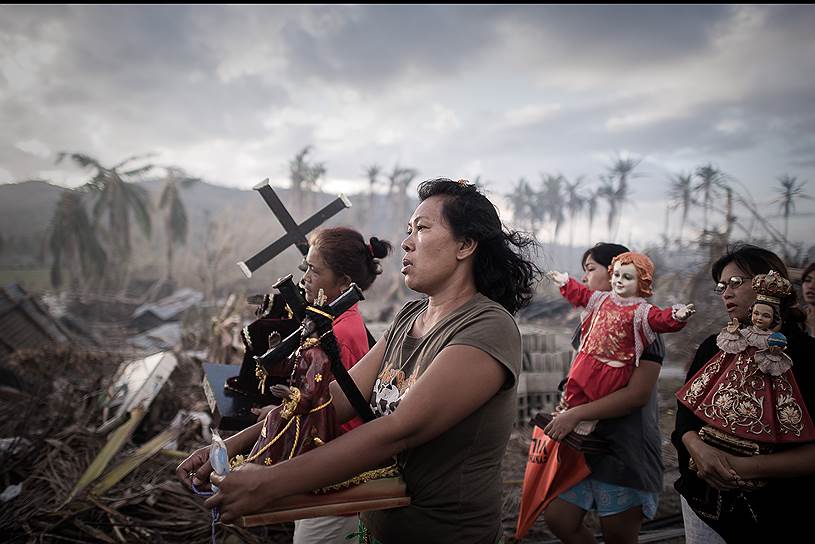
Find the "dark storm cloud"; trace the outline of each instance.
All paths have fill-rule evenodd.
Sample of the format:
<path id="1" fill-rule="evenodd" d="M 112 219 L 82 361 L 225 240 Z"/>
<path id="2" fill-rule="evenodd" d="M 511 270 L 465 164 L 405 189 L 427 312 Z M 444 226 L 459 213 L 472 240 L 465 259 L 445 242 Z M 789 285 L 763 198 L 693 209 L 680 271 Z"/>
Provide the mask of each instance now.
<path id="1" fill-rule="evenodd" d="M 200 147 L 205 154 L 214 140 L 259 156 L 285 179 L 287 158 L 306 144 L 317 144 L 316 159 L 327 160 L 331 176 L 361 178 L 361 163 L 404 161 L 430 175 L 478 161 L 523 165 L 527 176 L 537 176 L 536 161 L 562 165 L 569 171 L 597 176 L 595 154 L 624 148 L 640 155 L 670 155 L 678 151 L 701 162 L 753 150 L 782 149 L 789 164 L 815 164 L 815 63 L 811 40 L 815 9 L 807 6 L 184 6 L 0 6 L 0 39 L 13 36 L 12 47 L 50 45 L 52 57 L 39 67 L 30 93 L 11 94 L 14 82 L 0 82 L 0 109 L 5 129 L 0 137 L 0 167 L 27 178 L 39 159 L 14 147 L 19 140 L 40 140 L 52 148 L 85 151 L 114 162 L 127 153 Z M 369 134 L 380 127 L 364 125 L 349 152 L 334 131 L 320 143 L 320 130 L 352 117 L 363 106 L 399 137 L 382 139 Z M 456 118 L 452 128 L 437 133 L 438 145 L 424 145 L 421 118 L 431 124 L 436 99 Z M 558 104 L 561 108 L 537 121 L 509 124 L 506 114 L 536 101 Z M 685 106 L 672 107 L 660 94 L 661 77 L 674 96 L 692 95 Z M 734 29 L 750 38 L 734 47 L 721 39 Z M 349 110 L 323 123 L 327 103 Z M 362 106 L 337 96 L 349 88 L 362 98 Z M 608 123 L 640 115 L 646 120 L 636 123 Z M 486 172 L 499 183 L 510 183 L 497 172 Z M 584 88 L 570 83 L 582 77 L 587 81 Z M 100 123 L 112 131 L 101 139 Z M 759 75 L 738 79 L 742 72 Z"/>
<path id="2" fill-rule="evenodd" d="M 704 51 L 710 44 L 715 26 L 731 16 L 732 8 L 725 6 L 708 6 L 608 5 L 594 6 L 520 6 L 501 11 L 503 16 L 523 28 L 536 28 L 546 49 L 530 52 L 531 57 L 540 56 L 554 60 L 561 54 L 564 60 L 586 62 L 598 65 L 609 63 L 613 65 L 647 64 L 670 61 Z"/>
<path id="3" fill-rule="evenodd" d="M 15 176 L 24 176 L 34 158 L 10 145 L 25 138 L 37 138 L 59 149 L 91 150 L 93 137 L 83 129 L 83 123 L 99 119 L 115 127 L 115 143 L 124 147 L 132 140 L 135 153 L 145 151 L 144 146 L 168 147 L 180 143 L 189 144 L 217 137 L 242 139 L 262 137 L 265 133 L 262 114 L 268 108 L 289 102 L 283 88 L 253 74 L 223 82 L 216 75 L 217 60 L 207 46 L 208 30 L 199 26 L 209 13 L 215 19 L 220 8 L 171 6 L 35 7 L 21 6 L 3 9 L 12 16 L 3 19 L 2 33 L 32 46 L 53 45 L 53 57 L 41 68 L 33 91 L 41 97 L 36 103 L 23 97 L 4 96 L 2 112 L 5 126 L 13 129 L 0 138 L 8 149 L 3 161 Z"/>
<path id="4" fill-rule="evenodd" d="M 415 6 L 385 6 L 309 8 L 314 11 L 329 9 L 344 21 L 339 28 L 323 35 L 316 35 L 297 24 L 291 24 L 285 33 L 285 42 L 290 56 L 293 75 L 300 77 L 313 77 L 359 83 L 363 90 L 366 84 L 386 85 L 390 80 L 397 80 L 407 73 L 414 73 L 419 76 L 449 78 L 456 77 L 468 64 L 477 62 L 482 52 L 496 46 L 495 18 L 496 8 L 480 6 L 424 6 L 420 10 Z"/>

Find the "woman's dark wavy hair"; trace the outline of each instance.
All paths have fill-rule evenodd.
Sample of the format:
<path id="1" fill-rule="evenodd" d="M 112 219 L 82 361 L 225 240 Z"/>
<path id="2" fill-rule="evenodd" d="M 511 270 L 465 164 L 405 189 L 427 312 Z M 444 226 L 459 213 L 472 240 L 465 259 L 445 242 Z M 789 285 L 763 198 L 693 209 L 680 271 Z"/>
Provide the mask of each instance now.
<path id="1" fill-rule="evenodd" d="M 734 263 L 743 271 L 754 277 L 760 274 L 767 274 L 771 269 L 785 278 L 789 279 L 788 269 L 782 260 L 773 252 L 760 247 L 748 244 L 737 244 L 728 248 L 725 254 L 712 264 L 711 272 L 714 282 L 719 282 L 723 270 L 730 262 Z M 785 325 L 799 326 L 806 320 L 806 316 L 797 304 L 797 296 L 794 290 L 780 302 L 781 316 Z"/>
<path id="2" fill-rule="evenodd" d="M 420 201 L 436 196 L 444 196 L 442 215 L 455 236 L 460 239 L 470 239 L 477 242 L 474 264 L 475 283 L 478 291 L 499 304 L 512 314 L 529 304 L 534 292 L 534 287 L 543 273 L 531 260 L 531 251 L 537 249 L 537 242 L 519 232 L 504 229 L 496 208 L 476 186 L 463 180 L 456 182 L 444 177 L 425 181 L 417 188 Z"/>

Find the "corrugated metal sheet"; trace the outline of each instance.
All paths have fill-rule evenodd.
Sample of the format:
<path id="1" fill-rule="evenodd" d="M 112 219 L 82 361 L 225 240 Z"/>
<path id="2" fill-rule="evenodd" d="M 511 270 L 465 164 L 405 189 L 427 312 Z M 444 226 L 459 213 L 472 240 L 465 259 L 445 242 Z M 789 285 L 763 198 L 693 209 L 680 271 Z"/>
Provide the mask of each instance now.
<path id="1" fill-rule="evenodd" d="M 58 323 L 26 292 L 18 284 L 10 284 L 0 288 L 0 356 L 4 356 L 19 349 L 40 347 L 48 344 L 66 342 L 69 338 Z"/>
<path id="2" fill-rule="evenodd" d="M 170 296 L 163 299 L 155 303 L 147 304 L 141 306 L 136 309 L 133 314 L 133 318 L 136 319 L 146 314 L 151 313 L 162 321 L 167 321 L 174 318 L 186 310 L 202 302 L 204 298 L 202 292 L 187 288 L 181 288 L 176 291 Z"/>

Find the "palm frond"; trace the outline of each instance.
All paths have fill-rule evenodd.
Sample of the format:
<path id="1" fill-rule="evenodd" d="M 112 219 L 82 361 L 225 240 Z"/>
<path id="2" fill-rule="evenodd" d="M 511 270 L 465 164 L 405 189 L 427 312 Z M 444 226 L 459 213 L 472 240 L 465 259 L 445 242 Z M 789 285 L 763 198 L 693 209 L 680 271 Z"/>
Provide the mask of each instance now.
<path id="1" fill-rule="evenodd" d="M 172 202 L 169 220 L 170 231 L 169 235 L 171 236 L 173 241 L 177 242 L 182 244 L 186 242 L 188 227 L 188 221 L 185 209 L 180 199 L 176 198 Z"/>
<path id="2" fill-rule="evenodd" d="M 79 153 L 59 152 L 55 163 L 58 164 L 67 157 L 84 169 L 89 166 L 93 166 L 99 170 L 104 170 L 104 167 L 94 158 L 85 154 Z"/>
<path id="3" fill-rule="evenodd" d="M 152 164 L 148 164 L 137 168 L 123 172 L 121 175 L 128 178 L 135 177 L 140 177 L 147 173 L 156 166 Z"/>
<path id="4" fill-rule="evenodd" d="M 125 165 L 130 162 L 156 157 L 158 153 L 152 152 L 148 152 L 148 153 L 132 155 L 132 156 L 126 158 L 112 167 L 111 170 L 117 170 L 121 168 Z"/>
<path id="5" fill-rule="evenodd" d="M 159 202 L 159 209 L 165 209 L 169 203 L 173 200 L 177 198 L 177 189 L 175 183 L 169 182 L 163 187 Z"/>
<path id="6" fill-rule="evenodd" d="M 134 216 L 139 226 L 146 237 L 149 238 L 151 234 L 151 220 L 149 210 L 149 201 L 146 190 L 140 187 L 130 184 L 123 184 L 123 189 L 125 193 L 127 202 L 129 206 L 134 212 Z"/>

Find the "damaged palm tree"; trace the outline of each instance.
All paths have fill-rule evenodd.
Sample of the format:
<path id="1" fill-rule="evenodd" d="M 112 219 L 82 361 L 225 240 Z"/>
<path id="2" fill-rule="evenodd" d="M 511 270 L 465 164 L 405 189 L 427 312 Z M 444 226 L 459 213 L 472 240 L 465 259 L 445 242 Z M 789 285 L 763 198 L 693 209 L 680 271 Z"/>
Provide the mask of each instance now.
<path id="1" fill-rule="evenodd" d="M 67 190 L 62 193 L 49 226 L 49 244 L 53 257 L 51 272 L 51 282 L 54 287 L 60 287 L 63 283 L 63 273 L 67 271 L 69 285 L 75 290 L 97 281 L 104 271 L 107 261 L 107 255 L 99 240 L 86 212 L 81 193 L 73 190 Z"/>
<path id="2" fill-rule="evenodd" d="M 105 276 L 112 287 L 120 287 L 125 286 L 131 252 L 131 214 L 145 236 L 149 238 L 151 232 L 150 203 L 145 190 L 131 182 L 138 180 L 153 168 L 153 164 L 127 169 L 130 163 L 150 157 L 150 155 L 140 155 L 132 156 L 111 167 L 104 166 L 96 159 L 85 154 L 61 152 L 58 156 L 57 163 L 68 157 L 82 168 L 91 168 L 95 170 L 93 176 L 81 189 L 96 195 L 96 199 L 92 213 L 95 226 L 103 215 L 107 213 L 107 229 L 106 236 L 111 258 Z"/>

